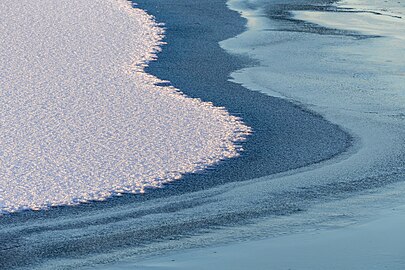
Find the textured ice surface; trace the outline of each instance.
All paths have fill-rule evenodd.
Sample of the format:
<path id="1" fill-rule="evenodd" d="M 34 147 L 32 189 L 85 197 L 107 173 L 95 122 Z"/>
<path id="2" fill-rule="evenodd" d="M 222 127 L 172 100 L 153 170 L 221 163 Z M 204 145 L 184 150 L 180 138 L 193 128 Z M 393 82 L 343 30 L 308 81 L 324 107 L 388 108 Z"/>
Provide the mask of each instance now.
<path id="1" fill-rule="evenodd" d="M 238 154 L 237 144 L 250 130 L 237 118 L 229 115 L 224 109 L 182 95 L 176 88 L 155 86 L 160 80 L 143 72 L 143 65 L 152 59 L 161 41 L 162 31 L 144 11 L 132 8 L 126 0 L 1 0 L 0 8 L 0 211 L 11 212 L 27 208 L 38 209 L 54 205 L 73 204 L 90 200 L 102 200 L 112 195 L 127 192 L 143 192 L 146 187 L 159 187 L 162 183 L 179 178 L 183 173 L 192 172 Z"/>
<path id="2" fill-rule="evenodd" d="M 295 18 L 332 28 L 347 30 L 356 31 L 369 35 L 379 35 L 389 37 L 398 40 L 398 43 L 403 43 L 405 39 L 405 16 L 405 2 L 394 0 L 379 1 L 375 0 L 348 0 L 344 1 L 339 1 L 337 6 L 342 11 L 349 11 L 347 12 L 333 12 L 311 11 L 294 11 L 293 13 Z"/>

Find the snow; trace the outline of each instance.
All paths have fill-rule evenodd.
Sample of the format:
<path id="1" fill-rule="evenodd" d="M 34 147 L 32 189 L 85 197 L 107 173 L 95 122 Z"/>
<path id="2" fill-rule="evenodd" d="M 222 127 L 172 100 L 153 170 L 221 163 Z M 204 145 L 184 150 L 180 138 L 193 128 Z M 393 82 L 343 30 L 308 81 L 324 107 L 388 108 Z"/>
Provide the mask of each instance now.
<path id="1" fill-rule="evenodd" d="M 200 170 L 223 159 L 237 156 L 240 149 L 238 142 L 242 141 L 251 130 L 236 117 L 232 116 L 223 108 L 214 107 L 213 104 L 186 97 L 179 90 L 169 86 L 156 86 L 161 80 L 144 72 L 144 66 L 153 59 L 161 44 L 163 31 L 146 12 L 132 7 L 126 0 L 17 0 L 1 0 L 0 8 L 0 212 L 12 212 L 24 209 L 41 209 L 57 205 L 70 205 L 93 200 L 103 200 L 115 194 L 126 193 L 141 193 L 148 187 L 161 187 L 163 183 L 180 178 L 182 174 Z"/>

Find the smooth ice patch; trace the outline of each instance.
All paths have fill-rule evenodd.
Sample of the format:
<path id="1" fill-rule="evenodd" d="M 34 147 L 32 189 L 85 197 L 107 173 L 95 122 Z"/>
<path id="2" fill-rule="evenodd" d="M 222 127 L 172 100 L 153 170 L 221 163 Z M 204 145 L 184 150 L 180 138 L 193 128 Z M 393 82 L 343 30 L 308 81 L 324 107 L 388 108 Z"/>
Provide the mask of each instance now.
<path id="1" fill-rule="evenodd" d="M 349 0 L 338 2 L 337 6 L 342 11 L 348 11 L 346 12 L 333 12 L 311 11 L 293 11 L 292 13 L 295 19 L 306 21 L 325 26 L 325 27 L 359 32 L 368 35 L 379 35 L 394 38 L 404 42 L 405 38 L 405 16 L 405 2 L 402 3 L 396 0 L 385 1 L 367 0 Z"/>
<path id="2" fill-rule="evenodd" d="M 1 0 L 0 6 L 0 211 L 12 212 L 23 209 L 40 209 L 56 205 L 69 205 L 92 200 L 102 200 L 114 194 L 143 192 L 146 187 L 159 187 L 164 183 L 179 178 L 182 174 L 202 169 L 223 159 L 237 156 L 239 149 L 236 143 L 244 139 L 249 130 L 238 118 L 231 116 L 222 108 L 215 107 L 210 103 L 186 97 L 175 88 L 155 86 L 161 80 L 143 72 L 145 64 L 154 58 L 154 54 L 161 43 L 162 31 L 148 14 L 141 10 L 132 8 L 126 0 Z"/>

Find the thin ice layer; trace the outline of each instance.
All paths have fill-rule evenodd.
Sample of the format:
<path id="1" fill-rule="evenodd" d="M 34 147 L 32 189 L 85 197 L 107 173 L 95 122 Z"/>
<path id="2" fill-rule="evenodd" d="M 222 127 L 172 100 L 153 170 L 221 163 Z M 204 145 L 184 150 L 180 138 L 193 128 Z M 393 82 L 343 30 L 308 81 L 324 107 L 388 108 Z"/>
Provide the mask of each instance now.
<path id="1" fill-rule="evenodd" d="M 147 187 L 159 187 L 163 183 L 179 178 L 183 173 L 192 172 L 238 154 L 237 142 L 242 140 L 250 130 L 237 118 L 229 115 L 225 110 L 199 100 L 186 97 L 175 88 L 155 86 L 160 80 L 143 72 L 143 65 L 152 59 L 161 41 L 162 31 L 144 11 L 132 8 L 126 0 L 1 0 L 0 8 L 0 211 L 11 212 L 27 208 L 39 209 L 54 205 L 74 204 L 91 200 L 102 200 L 114 194 L 126 192 L 142 192 Z"/>

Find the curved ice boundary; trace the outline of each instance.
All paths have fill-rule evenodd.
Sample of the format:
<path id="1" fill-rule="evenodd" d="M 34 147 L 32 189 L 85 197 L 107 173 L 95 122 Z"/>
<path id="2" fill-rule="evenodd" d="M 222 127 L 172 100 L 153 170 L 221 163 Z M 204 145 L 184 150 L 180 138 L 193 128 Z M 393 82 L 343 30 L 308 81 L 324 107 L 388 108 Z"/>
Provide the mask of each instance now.
<path id="1" fill-rule="evenodd" d="M 71 205 L 92 200 L 103 200 L 113 195 L 143 192 L 146 187 L 159 187 L 164 183 L 180 178 L 182 174 L 200 170 L 223 159 L 237 156 L 241 148 L 238 144 L 251 131 L 239 118 L 232 116 L 223 108 L 215 107 L 210 103 L 186 97 L 179 90 L 169 86 L 158 86 L 163 81 L 143 71 L 146 64 L 154 58 L 162 39 L 163 31 L 146 12 L 132 7 L 126 0 L 1 0 L 0 6 L 0 212 L 12 212 L 24 209 L 40 209 L 58 205 Z"/>

